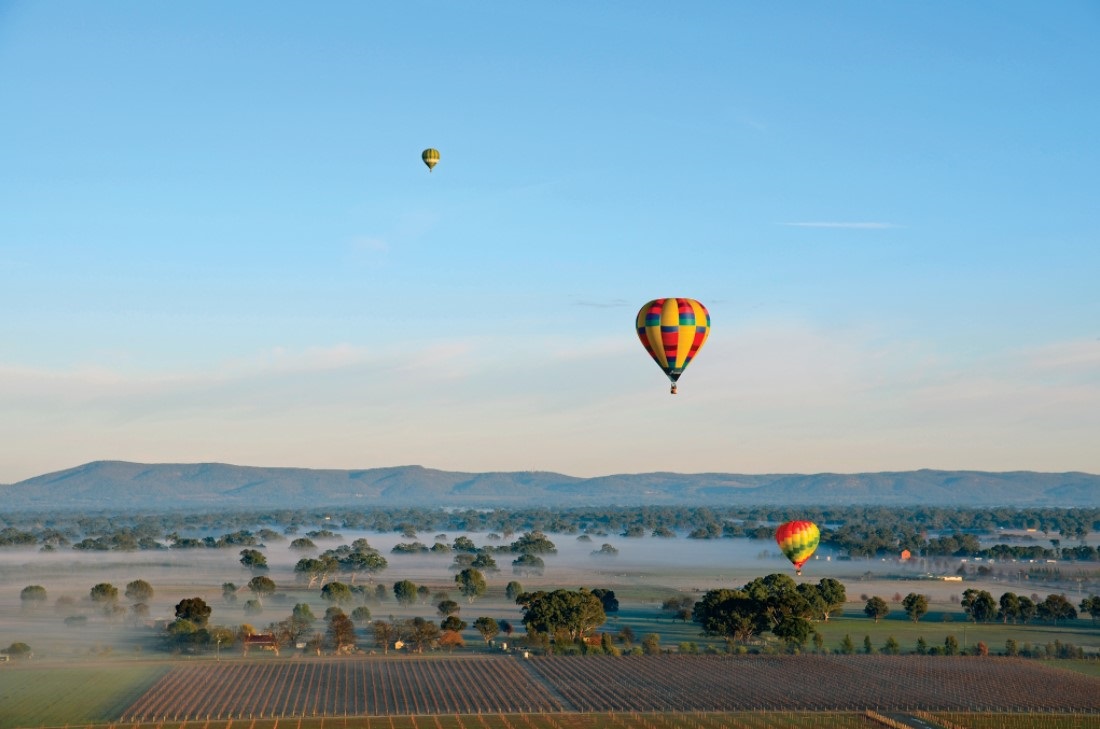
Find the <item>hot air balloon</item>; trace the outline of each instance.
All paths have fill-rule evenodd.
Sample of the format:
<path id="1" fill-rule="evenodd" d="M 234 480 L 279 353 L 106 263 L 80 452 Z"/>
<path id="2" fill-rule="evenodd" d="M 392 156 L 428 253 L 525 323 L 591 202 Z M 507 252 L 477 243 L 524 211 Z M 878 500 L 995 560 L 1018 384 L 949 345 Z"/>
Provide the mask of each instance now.
<path id="1" fill-rule="evenodd" d="M 663 298 L 648 302 L 639 311 L 636 318 L 636 329 L 639 338 L 649 354 L 671 381 L 671 394 L 677 394 L 677 381 L 684 370 L 704 344 L 709 334 L 710 316 L 706 308 L 699 302 L 688 298 Z"/>
<path id="2" fill-rule="evenodd" d="M 438 162 L 440 158 L 440 153 L 435 148 L 427 148 L 422 153 L 422 159 L 429 169 L 430 172 Z"/>
<path id="3" fill-rule="evenodd" d="M 816 549 L 820 540 L 820 533 L 818 527 L 811 521 L 790 521 L 779 526 L 776 532 L 776 540 L 782 552 L 796 566 L 796 573 L 800 575 L 802 566 L 810 557 Z"/>

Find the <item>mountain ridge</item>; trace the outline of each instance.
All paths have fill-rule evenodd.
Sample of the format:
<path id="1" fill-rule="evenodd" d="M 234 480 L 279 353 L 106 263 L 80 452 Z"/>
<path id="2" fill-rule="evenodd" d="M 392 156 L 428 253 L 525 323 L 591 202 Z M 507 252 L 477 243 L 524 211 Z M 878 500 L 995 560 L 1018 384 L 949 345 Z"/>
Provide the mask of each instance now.
<path id="1" fill-rule="evenodd" d="M 350 506 L 363 508 L 419 506 L 473 508 L 557 506 L 876 505 L 888 506 L 1035 507 L 1096 506 L 1100 501 L 1100 476 L 1079 472 L 1051 473 L 1024 471 L 999 472 L 928 469 L 848 474 L 755 474 L 658 472 L 635 474 L 615 474 L 585 478 L 545 471 L 491 472 L 476 473 L 439 470 L 417 465 L 348 470 L 244 466 L 219 463 L 148 464 L 120 461 L 95 461 L 0 487 L 0 501 L 5 511 L 80 510 L 119 511 L 216 508 L 238 510 Z"/>

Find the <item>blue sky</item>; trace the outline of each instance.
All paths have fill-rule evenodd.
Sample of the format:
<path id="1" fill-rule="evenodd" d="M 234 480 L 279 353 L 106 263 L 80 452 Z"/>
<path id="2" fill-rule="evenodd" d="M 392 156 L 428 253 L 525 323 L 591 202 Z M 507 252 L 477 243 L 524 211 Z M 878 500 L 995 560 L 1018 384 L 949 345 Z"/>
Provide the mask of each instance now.
<path id="1" fill-rule="evenodd" d="M 0 2 L 0 467 L 0 483 L 101 459 L 357 468 L 417 463 L 452 470 L 552 470 L 578 475 L 652 471 L 841 472 L 943 468 L 1100 472 L 1100 244 L 1100 6 L 1093 2 L 516 3 Z M 712 312 L 713 334 L 674 396 L 632 332 L 638 307 L 662 295 L 696 297 Z M 443 157 L 430 175 L 418 157 L 430 145 Z"/>

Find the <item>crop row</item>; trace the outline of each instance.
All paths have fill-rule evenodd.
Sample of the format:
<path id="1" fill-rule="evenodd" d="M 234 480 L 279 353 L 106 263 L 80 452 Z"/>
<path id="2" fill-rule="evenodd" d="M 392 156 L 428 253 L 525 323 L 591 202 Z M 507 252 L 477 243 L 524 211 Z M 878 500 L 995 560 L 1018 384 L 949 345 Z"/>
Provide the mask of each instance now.
<path id="1" fill-rule="evenodd" d="M 305 716 L 511 713 L 560 711 L 560 704 L 513 659 L 474 658 L 458 660 L 338 660 L 212 664 L 175 668 L 123 712 L 123 718 L 138 721 L 158 718 L 196 718 Z"/>
<path id="2" fill-rule="evenodd" d="M 131 721 L 280 717 L 546 713 L 613 712 L 859 711 L 864 709 L 950 711 L 1100 711 L 1100 680 L 1019 659 L 984 657 L 858 656 L 661 656 L 623 657 L 538 657 L 526 660 L 503 656 L 469 658 L 274 660 L 181 666 L 172 669 L 116 718 Z"/>
<path id="3" fill-rule="evenodd" d="M 605 657 L 539 657 L 528 663 L 575 711 L 734 711 L 759 710 L 856 711 L 867 708 L 905 710 L 912 708 L 947 710 L 1100 711 L 1100 681 L 1092 677 L 1056 670 L 1029 660 L 983 657 L 855 656 L 749 656 L 739 657 L 662 655 L 625 658 Z"/>

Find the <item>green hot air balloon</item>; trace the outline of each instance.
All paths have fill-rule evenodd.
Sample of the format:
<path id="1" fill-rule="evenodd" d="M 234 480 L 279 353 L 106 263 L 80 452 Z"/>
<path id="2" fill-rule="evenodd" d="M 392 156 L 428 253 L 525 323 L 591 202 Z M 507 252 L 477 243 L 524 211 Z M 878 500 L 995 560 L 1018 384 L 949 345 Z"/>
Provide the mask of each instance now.
<path id="1" fill-rule="evenodd" d="M 428 148 L 423 151 L 421 156 L 423 161 L 428 167 L 430 172 L 438 162 L 440 158 L 440 154 L 439 151 L 433 148 Z"/>

